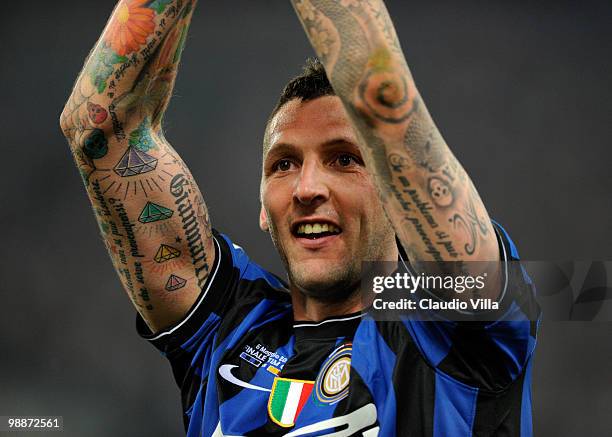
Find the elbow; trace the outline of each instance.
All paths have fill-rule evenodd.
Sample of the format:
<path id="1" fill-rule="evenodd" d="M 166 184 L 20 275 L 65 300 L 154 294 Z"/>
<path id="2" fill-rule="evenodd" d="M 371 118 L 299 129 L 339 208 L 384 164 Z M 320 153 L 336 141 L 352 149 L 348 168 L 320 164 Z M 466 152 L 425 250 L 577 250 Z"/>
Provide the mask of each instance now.
<path id="1" fill-rule="evenodd" d="M 75 107 L 70 107 L 68 102 L 63 109 L 59 118 L 59 126 L 64 136 L 74 149 L 78 143 L 82 145 L 86 138 L 94 137 L 98 138 L 101 136 L 105 138 L 104 141 L 112 134 L 113 125 L 107 111 L 99 105 L 87 102 L 87 107 L 82 103 Z"/>
<path id="2" fill-rule="evenodd" d="M 75 138 L 76 127 L 75 123 L 72 121 L 66 106 L 61 113 L 59 119 L 59 126 L 64 136 L 71 145 Z"/>

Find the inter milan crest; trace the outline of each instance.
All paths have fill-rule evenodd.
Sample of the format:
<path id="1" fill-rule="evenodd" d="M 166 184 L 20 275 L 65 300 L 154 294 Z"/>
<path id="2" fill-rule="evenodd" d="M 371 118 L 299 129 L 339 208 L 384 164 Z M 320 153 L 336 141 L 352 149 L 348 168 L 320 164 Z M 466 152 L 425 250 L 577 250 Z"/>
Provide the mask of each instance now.
<path id="1" fill-rule="evenodd" d="M 314 381 L 307 381 L 276 377 L 274 381 L 268 403 L 268 412 L 270 417 L 273 422 L 283 427 L 292 427 L 310 395 L 314 385 Z"/>
<path id="2" fill-rule="evenodd" d="M 323 364 L 315 382 L 315 394 L 318 401 L 325 404 L 333 404 L 338 402 L 348 396 L 349 389 L 352 347 L 352 343 L 345 343 L 332 352 Z"/>

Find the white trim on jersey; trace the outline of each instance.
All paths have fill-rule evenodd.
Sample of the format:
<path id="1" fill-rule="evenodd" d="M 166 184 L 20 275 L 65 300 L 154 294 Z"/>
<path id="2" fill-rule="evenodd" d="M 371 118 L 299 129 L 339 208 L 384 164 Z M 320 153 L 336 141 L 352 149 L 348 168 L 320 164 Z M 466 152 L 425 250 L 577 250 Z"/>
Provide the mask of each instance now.
<path id="1" fill-rule="evenodd" d="M 494 224 L 492 225 L 494 229 L 498 238 L 498 241 L 502 248 L 503 257 L 504 265 L 504 283 L 502 291 L 500 297 L 495 301 L 502 302 L 506 294 L 508 285 L 508 260 L 505 246 L 503 240 L 503 238 Z M 400 252 L 400 259 L 405 269 L 413 276 L 417 276 L 415 272 L 413 272 L 402 257 Z M 441 300 L 440 297 L 431 291 L 423 287 L 419 288 L 437 300 Z M 453 311 L 466 315 L 472 315 L 477 314 L 476 312 L 460 310 L 461 309 L 457 309 Z"/>
<path id="2" fill-rule="evenodd" d="M 205 298 L 213 283 L 216 275 L 218 271 L 221 264 L 221 253 L 220 246 L 216 238 L 213 235 L 213 239 L 217 248 L 218 258 L 219 259 L 215 259 L 216 267 L 212 275 L 208 280 L 208 284 L 206 288 L 200 295 L 196 303 L 182 320 L 171 328 L 165 331 L 163 331 L 151 338 L 148 338 L 149 341 L 156 340 L 164 336 L 171 334 L 185 324 L 196 311 Z"/>
<path id="3" fill-rule="evenodd" d="M 311 323 L 306 323 L 294 324 L 293 326 L 294 328 L 301 327 L 313 327 L 320 326 L 327 323 L 331 322 L 340 321 L 346 321 L 355 319 L 360 318 L 364 316 L 364 314 L 359 314 L 349 317 L 341 318 L 329 319 L 316 323 L 315 322 Z"/>

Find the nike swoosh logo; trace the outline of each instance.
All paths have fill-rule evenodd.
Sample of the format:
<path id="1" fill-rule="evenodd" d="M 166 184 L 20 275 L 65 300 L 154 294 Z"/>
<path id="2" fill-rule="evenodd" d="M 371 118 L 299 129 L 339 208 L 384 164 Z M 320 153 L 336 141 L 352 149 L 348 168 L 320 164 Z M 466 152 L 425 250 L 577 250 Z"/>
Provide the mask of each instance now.
<path id="1" fill-rule="evenodd" d="M 373 428 L 363 432 L 363 430 L 375 424 L 377 417 L 377 409 L 373 403 L 370 403 L 346 415 L 332 418 L 299 428 L 284 435 L 284 437 L 294 437 L 311 435 L 317 431 L 317 435 L 332 437 L 347 437 L 356 435 L 358 431 L 362 431 L 361 437 L 377 437 L 379 433 L 379 427 Z M 348 427 L 341 430 L 335 433 L 333 430 L 348 424 Z M 320 434 L 321 431 L 329 431 L 332 433 L 324 434 Z"/>
<path id="2" fill-rule="evenodd" d="M 222 377 L 229 382 L 233 384 L 244 388 L 261 391 L 267 392 L 271 392 L 271 389 L 266 388 L 254 385 L 236 378 L 231 372 L 232 369 L 238 367 L 237 365 L 226 364 L 219 367 L 218 371 L 221 377 Z"/>
<path id="3" fill-rule="evenodd" d="M 371 427 L 376 423 L 377 417 L 377 410 L 374 404 L 370 403 L 347 415 L 333 418 L 302 427 L 283 435 L 285 437 L 297 437 L 311 435 L 314 433 L 322 437 L 345 437 L 358 435 L 357 433 L 361 432 L 361 437 L 378 437 L 380 430 L 379 426 Z M 224 434 L 221 429 L 221 422 L 219 422 L 211 437 L 241 437 L 239 436 Z M 327 431 L 327 434 L 321 434 L 322 431 Z M 335 430 L 342 427 L 340 432 Z"/>

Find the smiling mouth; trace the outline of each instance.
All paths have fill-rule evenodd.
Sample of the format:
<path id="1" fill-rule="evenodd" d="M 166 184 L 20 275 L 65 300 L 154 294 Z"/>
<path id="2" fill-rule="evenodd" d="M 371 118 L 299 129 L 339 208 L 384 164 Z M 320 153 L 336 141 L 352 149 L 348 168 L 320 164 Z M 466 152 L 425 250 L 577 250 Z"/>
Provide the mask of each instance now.
<path id="1" fill-rule="evenodd" d="M 318 223 L 304 223 L 297 225 L 294 229 L 293 234 L 299 238 L 316 239 L 340 234 L 342 232 L 340 228 L 332 224 L 326 223 Z"/>

